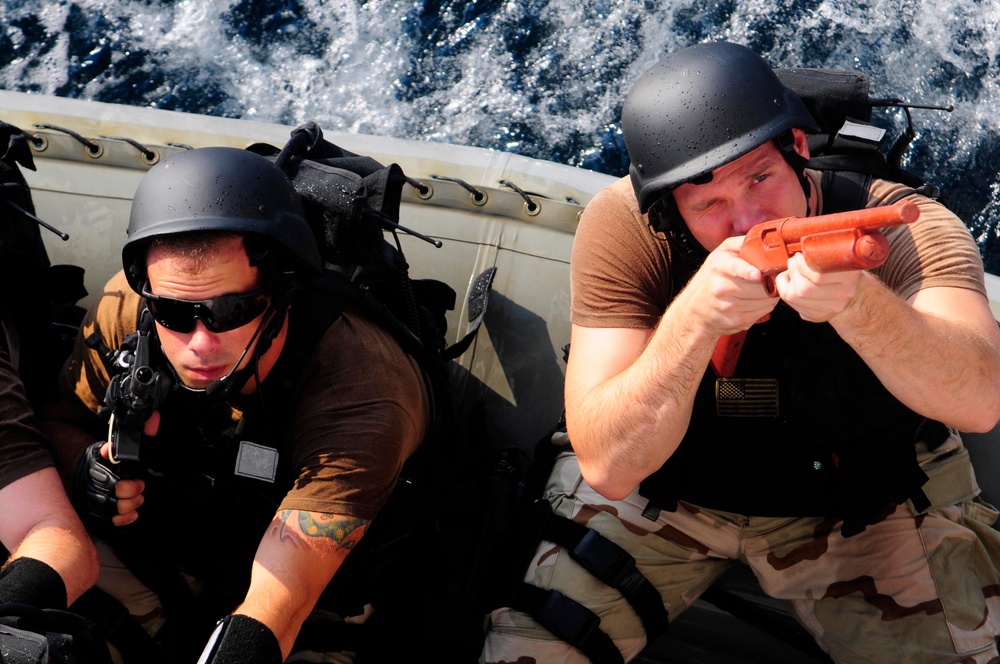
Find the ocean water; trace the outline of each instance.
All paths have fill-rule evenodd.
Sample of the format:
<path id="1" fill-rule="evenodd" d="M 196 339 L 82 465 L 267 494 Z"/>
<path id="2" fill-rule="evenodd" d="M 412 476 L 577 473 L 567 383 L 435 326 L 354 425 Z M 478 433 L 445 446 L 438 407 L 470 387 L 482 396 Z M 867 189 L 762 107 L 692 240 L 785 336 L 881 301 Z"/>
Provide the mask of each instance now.
<path id="1" fill-rule="evenodd" d="M 704 40 L 726 39 L 753 47 L 774 65 L 861 69 L 872 78 L 872 97 L 896 97 L 915 103 L 955 106 L 953 112 L 912 110 L 917 136 L 904 164 L 943 189 L 945 202 L 963 218 L 978 241 L 989 271 L 1000 271 L 1000 0 L 556 0 L 76 0 L 5 0 L 0 7 L 0 88 L 290 124 L 312 119 L 328 130 L 380 134 L 494 148 L 618 175 L 626 173 L 628 163 L 618 121 L 623 98 L 636 78 L 665 53 Z M 901 130 L 905 119 L 901 110 L 876 111 L 875 122 L 887 128 Z"/>

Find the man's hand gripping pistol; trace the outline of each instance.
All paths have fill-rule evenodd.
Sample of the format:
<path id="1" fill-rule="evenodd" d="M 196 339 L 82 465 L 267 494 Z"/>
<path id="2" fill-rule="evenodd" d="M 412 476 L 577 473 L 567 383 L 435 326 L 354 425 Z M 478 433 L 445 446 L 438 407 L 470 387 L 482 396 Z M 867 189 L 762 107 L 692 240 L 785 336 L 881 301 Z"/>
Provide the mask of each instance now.
<path id="1" fill-rule="evenodd" d="M 789 257 L 797 253 L 802 253 L 807 265 L 818 272 L 830 272 L 871 269 L 880 266 L 888 257 L 889 245 L 880 228 L 911 223 L 919 217 L 919 208 L 912 202 L 904 200 L 892 205 L 811 217 L 792 217 L 764 222 L 753 227 L 746 235 L 740 250 L 740 257 L 762 270 L 764 288 L 768 295 L 776 297 L 775 276 L 787 269 Z M 711 365 L 717 377 L 729 377 L 733 375 L 747 331 L 721 337 L 712 356 Z"/>
<path id="2" fill-rule="evenodd" d="M 145 423 L 162 404 L 171 388 L 170 376 L 150 366 L 151 325 L 148 312 L 144 311 L 138 330 L 127 338 L 118 350 L 111 350 L 96 332 L 86 339 L 86 343 L 99 354 L 111 374 L 111 379 L 106 392 L 103 413 L 110 413 L 108 439 L 110 446 L 109 458 L 105 459 L 100 452 L 104 442 L 97 442 L 90 446 L 81 459 L 78 467 L 75 494 L 77 505 L 85 515 L 104 524 L 118 513 L 115 487 L 119 480 L 138 478 L 142 475 L 141 442 Z"/>

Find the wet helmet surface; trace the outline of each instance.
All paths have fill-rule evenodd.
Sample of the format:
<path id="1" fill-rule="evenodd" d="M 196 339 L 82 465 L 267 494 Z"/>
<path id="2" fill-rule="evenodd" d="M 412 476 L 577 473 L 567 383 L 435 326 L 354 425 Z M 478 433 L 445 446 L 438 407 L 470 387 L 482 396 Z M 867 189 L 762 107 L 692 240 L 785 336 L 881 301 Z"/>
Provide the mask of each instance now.
<path id="1" fill-rule="evenodd" d="M 226 147 L 206 147 L 183 152 L 157 163 L 142 179 L 134 195 L 127 232 L 128 238 L 122 252 L 123 263 L 130 286 L 137 292 L 145 279 L 142 250 L 154 237 L 198 231 L 220 231 L 262 236 L 269 247 L 275 247 L 287 268 L 306 274 L 318 274 L 322 269 L 316 238 L 305 218 L 301 203 L 286 175 L 268 159 L 249 151 Z"/>
<path id="2" fill-rule="evenodd" d="M 797 95 L 782 84 L 766 61 L 745 46 L 725 42 L 700 44 L 669 54 L 642 75 L 627 95 L 622 112 L 622 127 L 630 162 L 630 176 L 642 212 L 646 212 L 659 196 L 677 186 L 700 177 L 796 127 L 808 130 L 818 130 L 817 124 Z"/>

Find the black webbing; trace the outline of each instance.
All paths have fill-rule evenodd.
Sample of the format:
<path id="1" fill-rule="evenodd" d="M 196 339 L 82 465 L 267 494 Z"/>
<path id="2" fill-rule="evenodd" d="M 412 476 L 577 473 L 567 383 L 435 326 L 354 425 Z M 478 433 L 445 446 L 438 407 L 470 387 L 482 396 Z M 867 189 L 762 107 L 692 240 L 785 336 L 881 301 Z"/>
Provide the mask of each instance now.
<path id="1" fill-rule="evenodd" d="M 623 548 L 591 529 L 564 517 L 552 514 L 544 527 L 542 537 L 565 548 L 573 559 L 604 583 L 618 590 L 634 609 L 642 621 L 648 642 L 652 642 L 666 630 L 668 623 L 668 613 L 658 592 L 636 567 L 634 558 Z"/>
<path id="2" fill-rule="evenodd" d="M 578 649 L 594 664 L 624 664 L 623 657 L 609 636 L 601 630 L 599 617 L 583 605 L 555 590 L 545 590 L 526 583 L 521 583 L 512 598 L 511 607 L 529 614 L 540 624 L 562 640 Z"/>

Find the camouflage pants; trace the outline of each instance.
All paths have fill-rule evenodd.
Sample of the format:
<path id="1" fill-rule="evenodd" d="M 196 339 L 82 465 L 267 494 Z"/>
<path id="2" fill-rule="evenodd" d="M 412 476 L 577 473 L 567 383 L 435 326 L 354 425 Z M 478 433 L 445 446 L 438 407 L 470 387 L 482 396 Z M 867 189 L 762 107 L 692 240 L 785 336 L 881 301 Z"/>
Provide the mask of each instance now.
<path id="1" fill-rule="evenodd" d="M 621 501 L 607 501 L 582 480 L 576 458 L 570 451 L 559 456 L 545 492 L 555 512 L 587 525 L 627 549 L 636 559 L 637 567 L 659 591 L 672 619 L 677 617 L 732 564 L 748 564 L 767 594 L 782 601 L 836 662 L 1000 662 L 995 638 L 1000 634 L 1000 533 L 991 527 L 998 514 L 992 507 L 972 498 L 978 491 L 962 446 L 955 437 L 949 444 L 955 463 L 939 478 L 926 462 L 924 466 L 932 480 L 924 487 L 933 504 L 931 510 L 917 517 L 907 504 L 861 534 L 845 539 L 840 534 L 839 521 L 819 518 L 761 518 L 704 509 L 682 503 L 676 512 L 662 512 L 655 522 L 641 516 L 648 502 L 636 493 Z M 555 589 L 591 608 L 628 662 L 647 644 L 638 616 L 617 591 L 596 580 L 557 546 L 542 541 L 524 580 L 542 588 Z M 492 623 L 480 661 L 488 663 L 583 663 L 588 661 L 580 652 L 553 636 L 524 613 L 502 608 L 491 615 Z"/>

